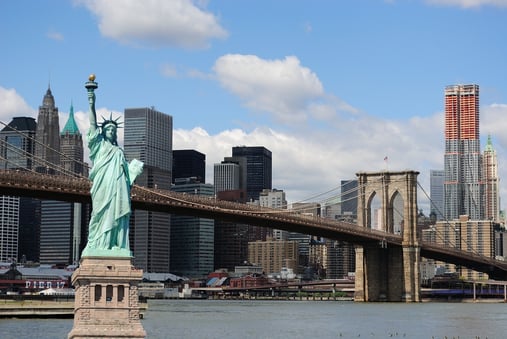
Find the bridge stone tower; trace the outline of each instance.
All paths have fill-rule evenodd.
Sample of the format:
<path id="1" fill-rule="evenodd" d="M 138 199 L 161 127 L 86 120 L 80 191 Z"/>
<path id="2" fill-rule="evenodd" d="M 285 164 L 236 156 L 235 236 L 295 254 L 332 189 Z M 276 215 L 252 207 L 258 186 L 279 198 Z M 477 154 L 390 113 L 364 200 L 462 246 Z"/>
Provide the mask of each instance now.
<path id="1" fill-rule="evenodd" d="M 378 195 L 382 204 L 377 216 L 381 230 L 390 233 L 394 233 L 394 201 L 398 194 L 403 200 L 403 217 L 401 229 L 402 243 L 401 247 L 388 246 L 386 242 L 365 243 L 356 247 L 355 301 L 391 301 L 420 302 L 420 248 L 417 238 L 417 176 L 420 172 L 412 171 L 395 172 L 357 173 L 358 181 L 358 201 L 357 220 L 358 226 L 371 228 L 373 218 L 371 209 L 372 201 Z"/>

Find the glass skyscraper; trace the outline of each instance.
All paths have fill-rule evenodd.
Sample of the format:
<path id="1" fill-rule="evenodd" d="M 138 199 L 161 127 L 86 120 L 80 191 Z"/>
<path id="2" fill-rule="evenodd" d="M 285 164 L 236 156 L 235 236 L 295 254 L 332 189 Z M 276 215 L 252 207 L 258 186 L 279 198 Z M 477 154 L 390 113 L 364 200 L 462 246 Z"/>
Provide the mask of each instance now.
<path id="1" fill-rule="evenodd" d="M 199 152 L 195 150 L 188 149 L 186 150 L 173 150 L 173 161 L 172 165 L 173 167 L 172 182 L 174 183 L 176 179 L 181 178 L 186 178 L 195 177 L 200 183 L 205 183 L 205 162 L 206 158 L 205 154 Z"/>
<path id="2" fill-rule="evenodd" d="M 201 277 L 205 276 L 214 270 L 214 220 L 192 216 L 178 215 L 171 215 L 170 269 L 172 273 L 188 277 Z M 191 178 L 185 179 L 177 179 L 175 184 L 172 188 L 173 191 L 196 195 L 213 197 L 214 191 L 212 184 L 203 184 Z"/>
<path id="3" fill-rule="evenodd" d="M 22 258 L 34 261 L 38 260 L 38 223 L 35 217 L 35 204 L 36 200 L 31 198 L 22 198 L 15 196 L 0 196 L 0 262 L 7 262 L 21 260 Z M 35 138 L 36 124 L 35 119 L 27 117 L 15 117 L 9 124 L 0 131 L 0 164 L 2 170 L 16 169 L 25 170 L 32 170 L 32 159 L 35 147 Z"/>
<path id="4" fill-rule="evenodd" d="M 444 192 L 445 170 L 430 170 L 430 198 L 431 202 L 430 209 L 430 214 L 435 216 L 436 220 L 444 220 Z"/>
<path id="5" fill-rule="evenodd" d="M 144 163 L 143 173 L 136 180 L 136 184 L 151 188 L 170 189 L 172 180 L 172 117 L 152 108 L 125 108 L 125 119 L 124 150 L 127 160 L 138 159 Z M 130 238 L 130 243 L 134 256 L 134 265 L 148 272 L 169 272 L 170 254 L 169 244 L 170 240 L 170 214 L 166 213 L 141 210 L 134 210 L 131 217 Z"/>
<path id="6" fill-rule="evenodd" d="M 259 199 L 259 196 L 263 189 L 272 189 L 272 155 L 271 151 L 262 146 L 237 146 L 232 148 L 232 157 L 242 157 L 246 158 L 246 187 L 247 197 L 249 201 L 254 201 Z"/>

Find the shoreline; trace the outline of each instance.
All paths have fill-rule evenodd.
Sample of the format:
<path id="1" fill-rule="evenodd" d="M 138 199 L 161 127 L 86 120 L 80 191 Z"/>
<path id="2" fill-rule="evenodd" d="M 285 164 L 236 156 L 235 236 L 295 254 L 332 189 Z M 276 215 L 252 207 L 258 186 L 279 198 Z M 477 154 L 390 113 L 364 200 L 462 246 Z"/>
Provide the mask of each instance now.
<path id="1" fill-rule="evenodd" d="M 26 300 L 18 301 L 4 300 L 4 302 L 0 302 L 0 318 L 74 318 L 74 301 L 40 301 Z M 297 302 L 301 301 L 344 302 L 354 302 L 352 298 L 347 297 L 335 298 L 330 298 L 324 297 L 320 298 L 304 297 L 294 299 L 266 297 L 259 298 L 248 298 L 200 299 L 218 301 L 224 300 L 257 301 L 288 301 Z M 474 300 L 470 298 L 457 299 L 435 298 L 423 298 L 420 303 L 506 303 L 505 300 L 497 298 L 478 299 Z M 150 300 L 156 300 L 158 301 L 165 300 L 169 301 L 174 300 L 182 300 L 180 301 L 190 300 L 195 301 L 196 299 L 175 298 L 171 299 L 149 299 L 139 304 L 143 315 L 148 309 L 148 304 Z M 375 302 L 367 302 L 370 303 L 377 303 Z"/>
<path id="2" fill-rule="evenodd" d="M 43 300 L 45 301 L 33 300 L 5 300 L 0 303 L 0 318 L 74 318 L 74 309 L 75 305 L 74 300 L 70 301 L 51 301 Z M 147 302 L 139 302 L 141 319 L 148 308 Z"/>

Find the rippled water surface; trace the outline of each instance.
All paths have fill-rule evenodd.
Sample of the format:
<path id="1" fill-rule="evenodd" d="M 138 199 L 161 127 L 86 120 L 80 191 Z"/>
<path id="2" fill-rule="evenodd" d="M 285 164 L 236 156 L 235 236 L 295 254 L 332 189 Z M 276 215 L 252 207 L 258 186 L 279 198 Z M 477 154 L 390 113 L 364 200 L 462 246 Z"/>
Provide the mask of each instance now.
<path id="1" fill-rule="evenodd" d="M 182 300 L 156 300 L 149 303 L 149 308 L 142 322 L 149 338 L 327 338 L 462 338 L 484 339 L 507 338 L 507 304 L 501 303 L 420 303 L 416 304 L 394 303 L 364 303 L 321 301 L 258 301 Z M 0 338 L 65 338 L 72 327 L 72 319 L 0 319 Z"/>

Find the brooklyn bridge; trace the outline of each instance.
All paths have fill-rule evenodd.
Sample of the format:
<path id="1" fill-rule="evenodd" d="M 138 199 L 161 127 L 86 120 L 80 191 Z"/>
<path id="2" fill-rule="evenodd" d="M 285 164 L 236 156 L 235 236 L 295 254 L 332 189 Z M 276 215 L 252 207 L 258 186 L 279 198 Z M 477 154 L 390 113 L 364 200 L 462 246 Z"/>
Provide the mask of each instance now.
<path id="1" fill-rule="evenodd" d="M 389 285 L 391 280 L 407 280 L 398 292 L 393 292 L 395 296 L 387 299 L 399 299 L 410 301 L 419 301 L 417 283 L 413 279 L 419 279 L 418 269 L 413 265 L 419 265 L 419 256 L 466 267 L 481 272 L 487 273 L 491 279 L 507 280 L 507 263 L 503 261 L 435 243 L 422 241 L 415 228 L 417 209 L 414 194 L 417 172 L 407 172 L 359 173 L 358 177 L 365 187 L 371 186 L 370 191 L 379 189 L 373 183 L 380 177 L 384 186 L 401 181 L 402 186 L 392 188 L 404 196 L 405 210 L 405 227 L 401 234 L 397 234 L 365 227 L 368 214 L 361 214 L 369 208 L 365 190 L 359 193 L 358 220 L 356 224 L 328 219 L 317 216 L 308 216 L 289 210 L 268 208 L 220 200 L 215 198 L 137 186 L 132 189 L 132 208 L 215 219 L 290 231 L 344 241 L 357 245 L 356 250 L 361 249 L 359 258 L 356 253 L 356 280 L 358 272 L 365 276 L 361 288 L 366 289 L 365 301 L 374 299 L 372 290 L 390 289 L 382 285 Z M 91 182 L 85 178 L 57 175 L 49 175 L 20 170 L 1 170 L 0 175 L 0 194 L 33 197 L 43 199 L 91 203 L 90 192 Z M 392 278 L 387 278 L 384 283 L 371 283 L 378 279 L 379 273 L 372 275 L 372 271 L 393 270 L 397 265 Z M 390 267 L 382 270 L 381 266 Z M 357 259 L 364 261 L 357 263 Z M 409 273 L 414 270 L 418 272 Z"/>

